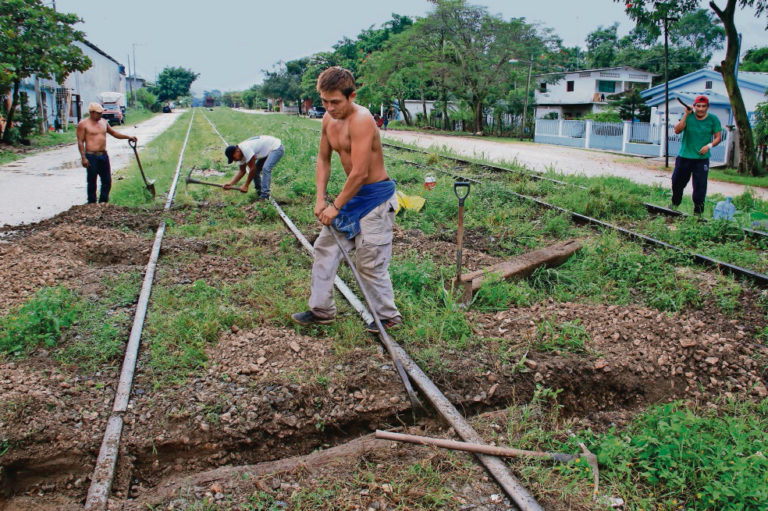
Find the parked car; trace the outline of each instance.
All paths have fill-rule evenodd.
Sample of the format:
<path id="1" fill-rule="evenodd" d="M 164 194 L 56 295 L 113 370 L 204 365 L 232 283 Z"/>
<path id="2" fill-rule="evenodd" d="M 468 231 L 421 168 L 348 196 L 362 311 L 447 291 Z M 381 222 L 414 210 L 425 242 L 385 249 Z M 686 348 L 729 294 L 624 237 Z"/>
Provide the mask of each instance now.
<path id="1" fill-rule="evenodd" d="M 165 113 L 171 113 L 172 111 L 171 107 L 168 105 L 164 105 L 162 108 L 162 112 Z"/>
<path id="2" fill-rule="evenodd" d="M 314 106 L 316 107 L 312 107 L 308 110 L 308 114 L 309 118 L 322 118 L 325 113 L 326 113 L 326 109 L 324 107 L 320 106 Z"/>
<path id="3" fill-rule="evenodd" d="M 121 107 L 116 103 L 103 103 L 102 106 L 104 110 L 102 114 L 102 119 L 107 120 L 111 124 L 124 124 L 125 120 Z"/>

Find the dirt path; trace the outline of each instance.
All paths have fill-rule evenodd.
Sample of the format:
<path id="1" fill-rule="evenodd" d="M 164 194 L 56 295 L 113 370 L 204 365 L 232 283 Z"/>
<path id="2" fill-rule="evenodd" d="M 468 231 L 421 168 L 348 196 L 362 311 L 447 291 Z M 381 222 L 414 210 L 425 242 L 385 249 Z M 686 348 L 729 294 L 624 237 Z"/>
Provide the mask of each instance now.
<path id="1" fill-rule="evenodd" d="M 41 152 L 5 165 L 0 166 L 0 224 L 17 225 L 24 223 L 36 222 L 53 216 L 66 210 L 72 206 L 86 202 L 86 188 L 85 171 L 81 165 L 77 148 L 75 144 L 49 151 Z M 122 126 L 115 129 L 124 133 L 137 136 L 140 147 L 145 145 L 172 125 L 183 111 L 177 111 L 173 113 L 156 116 L 135 126 Z M 113 173 L 124 167 L 134 158 L 133 153 L 126 141 L 107 136 L 107 146 Z"/>
<path id="2" fill-rule="evenodd" d="M 669 186 L 671 173 L 662 169 L 663 163 L 656 159 L 650 159 L 544 144 L 539 144 L 508 142 L 498 142 L 467 137 L 437 135 L 415 132 L 390 130 L 382 133 L 385 139 L 404 142 L 426 148 L 438 148 L 445 147 L 461 155 L 486 159 L 492 161 L 500 162 L 516 160 L 534 170 L 542 172 L 551 168 L 566 174 L 583 174 L 589 176 L 597 176 L 610 175 L 627 178 L 640 184 Z M 708 194 L 718 193 L 726 196 L 737 196 L 744 192 L 745 186 L 732 183 L 708 180 Z M 753 188 L 755 194 L 763 199 L 768 201 L 768 188 Z M 686 190 L 687 196 L 692 193 L 689 185 Z"/>

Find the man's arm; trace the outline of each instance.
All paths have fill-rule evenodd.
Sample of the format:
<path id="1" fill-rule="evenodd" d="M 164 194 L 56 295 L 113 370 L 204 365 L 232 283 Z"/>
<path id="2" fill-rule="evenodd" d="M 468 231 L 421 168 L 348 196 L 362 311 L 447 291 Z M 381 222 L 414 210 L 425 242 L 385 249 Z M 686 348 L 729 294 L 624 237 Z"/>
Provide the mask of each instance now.
<path id="1" fill-rule="evenodd" d="M 675 134 L 679 134 L 680 133 L 685 129 L 686 125 L 686 121 L 687 117 L 691 114 L 692 110 L 688 107 L 686 107 L 686 110 L 684 115 L 682 119 L 674 126 L 674 130 Z"/>
<path id="2" fill-rule="evenodd" d="M 722 131 L 719 131 L 715 134 L 712 142 L 705 145 L 699 150 L 699 154 L 704 155 L 715 146 L 721 142 L 722 138 Z"/>
<path id="3" fill-rule="evenodd" d="M 330 177 L 332 148 L 328 139 L 326 131 L 327 123 L 324 115 L 322 122 L 321 136 L 316 164 L 316 201 L 314 209 L 314 214 L 318 219 L 327 207 L 325 200 L 327 189 L 327 185 Z"/>
<path id="4" fill-rule="evenodd" d="M 137 137 L 133 136 L 129 136 L 116 131 L 112 129 L 109 123 L 107 121 L 107 132 L 115 138 L 120 139 L 128 139 L 134 142 L 134 144 L 137 140 Z"/>
<path id="5" fill-rule="evenodd" d="M 81 158 L 82 165 L 85 169 L 89 167 L 89 163 L 85 155 L 85 130 L 84 126 L 79 122 L 76 129 L 77 143 Z"/>
<path id="6" fill-rule="evenodd" d="M 348 175 L 343 188 L 333 203 L 321 214 L 320 221 L 328 226 L 338 214 L 338 209 L 355 196 L 367 178 L 369 173 L 373 139 L 377 127 L 371 115 L 355 115 L 353 119 L 350 119 L 349 132 L 351 148 L 351 155 L 352 169 Z"/>
<path id="7" fill-rule="evenodd" d="M 255 159 L 256 159 L 254 155 L 247 163 L 248 171 L 248 175 L 245 183 L 240 189 L 241 192 L 246 193 L 250 184 L 255 176 L 255 166 L 256 168 Z M 241 171 L 245 173 L 245 168 L 241 166 Z"/>
<path id="8" fill-rule="evenodd" d="M 229 189 L 234 186 L 234 184 L 238 182 L 243 176 L 247 172 L 245 171 L 246 167 L 245 164 L 240 164 L 239 167 L 238 173 L 236 174 L 230 182 L 224 185 L 224 189 Z"/>

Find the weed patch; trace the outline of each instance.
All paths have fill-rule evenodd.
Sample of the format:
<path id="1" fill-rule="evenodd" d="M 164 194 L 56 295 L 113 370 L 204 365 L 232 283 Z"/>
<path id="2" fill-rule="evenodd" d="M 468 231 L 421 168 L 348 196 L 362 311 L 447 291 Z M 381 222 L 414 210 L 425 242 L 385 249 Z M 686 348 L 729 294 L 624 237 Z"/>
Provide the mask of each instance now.
<path id="1" fill-rule="evenodd" d="M 49 347 L 55 347 L 64 333 L 82 314 L 83 304 L 77 293 L 63 286 L 57 286 L 42 289 L 24 304 L 14 310 L 8 315 L 0 319 L 0 355 L 22 355 L 41 345 Z"/>

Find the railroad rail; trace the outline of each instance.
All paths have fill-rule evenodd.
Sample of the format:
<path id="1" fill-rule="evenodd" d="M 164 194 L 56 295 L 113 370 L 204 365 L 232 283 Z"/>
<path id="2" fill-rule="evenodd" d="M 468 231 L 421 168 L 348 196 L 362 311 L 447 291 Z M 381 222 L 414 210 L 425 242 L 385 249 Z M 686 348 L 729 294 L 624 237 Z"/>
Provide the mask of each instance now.
<path id="1" fill-rule="evenodd" d="M 472 165 L 487 169 L 496 172 L 503 172 L 521 175 L 536 180 L 550 182 L 559 186 L 574 187 L 585 190 L 589 189 L 584 186 L 540 175 L 536 173 L 528 172 L 490 164 L 477 162 L 456 157 L 439 154 L 438 157 L 466 165 Z M 694 216 L 687 213 L 652 203 L 644 202 L 642 204 L 648 212 L 655 214 L 659 214 L 670 217 L 689 217 Z M 765 232 L 743 227 L 739 228 L 748 236 L 754 239 L 768 239 L 768 232 Z M 399 150 L 413 152 L 421 154 L 432 154 L 432 153 L 409 147 L 401 146 L 387 142 L 382 142 L 383 146 Z M 425 167 L 431 170 L 438 170 L 437 168 L 428 166 L 415 162 L 403 160 L 410 165 Z M 699 221 L 707 223 L 707 219 L 699 217 Z"/>
<path id="2" fill-rule="evenodd" d="M 85 510 L 101 511 L 107 509 L 107 503 L 114 478 L 123 426 L 123 418 L 128 406 L 141 340 L 142 333 L 155 273 L 166 225 L 165 220 L 161 220 L 156 233 L 149 261 L 146 267 L 145 274 L 125 354 L 112 412 L 109 418 L 91 481 L 85 504 Z M 169 210 L 174 198 L 184 154 L 190 134 L 195 113 L 193 108 L 189 124 L 163 211 Z"/>

